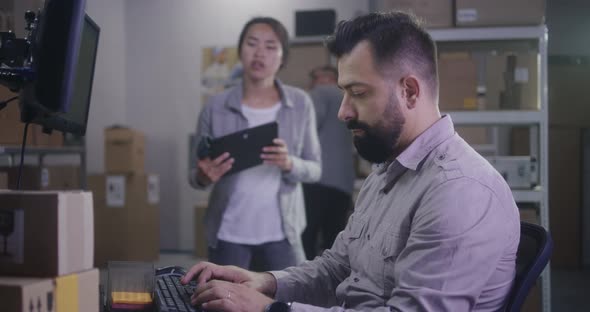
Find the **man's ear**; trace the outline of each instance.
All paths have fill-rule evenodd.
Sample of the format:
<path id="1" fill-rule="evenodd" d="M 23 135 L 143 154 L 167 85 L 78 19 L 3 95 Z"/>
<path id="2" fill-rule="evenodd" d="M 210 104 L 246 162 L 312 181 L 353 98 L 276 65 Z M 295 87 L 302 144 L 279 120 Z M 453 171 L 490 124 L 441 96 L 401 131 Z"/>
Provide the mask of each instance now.
<path id="1" fill-rule="evenodd" d="M 406 104 L 408 109 L 414 108 L 420 95 L 420 85 L 418 79 L 414 76 L 408 76 L 401 78 L 400 82 L 402 91 L 402 98 Z"/>

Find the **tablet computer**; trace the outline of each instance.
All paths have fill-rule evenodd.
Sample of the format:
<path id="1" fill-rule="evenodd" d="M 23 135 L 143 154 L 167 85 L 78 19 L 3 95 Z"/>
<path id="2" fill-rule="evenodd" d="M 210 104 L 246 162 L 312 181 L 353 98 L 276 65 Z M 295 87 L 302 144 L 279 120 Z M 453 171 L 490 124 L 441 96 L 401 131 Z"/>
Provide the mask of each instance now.
<path id="1" fill-rule="evenodd" d="M 276 121 L 236 132 L 211 140 L 209 154 L 210 158 L 214 159 L 226 152 L 230 153 L 230 157 L 235 159 L 232 168 L 225 174 L 231 174 L 262 164 L 264 160 L 259 156 L 263 153 L 262 147 L 274 145 L 273 140 L 278 137 L 278 126 Z"/>

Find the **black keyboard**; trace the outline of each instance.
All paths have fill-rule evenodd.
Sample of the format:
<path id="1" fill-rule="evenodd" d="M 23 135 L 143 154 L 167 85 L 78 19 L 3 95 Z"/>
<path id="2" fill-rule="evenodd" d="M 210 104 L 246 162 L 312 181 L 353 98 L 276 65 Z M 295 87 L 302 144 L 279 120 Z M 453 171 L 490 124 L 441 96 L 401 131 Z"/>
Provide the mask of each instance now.
<path id="1" fill-rule="evenodd" d="M 190 300 L 196 286 L 196 282 L 192 281 L 187 285 L 182 285 L 180 279 L 185 275 L 186 271 L 184 268 L 176 266 L 169 267 L 164 267 L 156 270 L 156 302 L 159 312 L 200 312 L 202 310 L 191 305 Z"/>

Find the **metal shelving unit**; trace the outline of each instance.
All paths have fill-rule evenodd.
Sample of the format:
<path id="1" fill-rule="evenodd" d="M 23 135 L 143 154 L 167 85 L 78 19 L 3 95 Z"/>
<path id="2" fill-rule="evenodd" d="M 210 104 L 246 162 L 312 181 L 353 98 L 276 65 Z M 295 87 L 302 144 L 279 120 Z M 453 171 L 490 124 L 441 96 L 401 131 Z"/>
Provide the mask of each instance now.
<path id="1" fill-rule="evenodd" d="M 54 155 L 78 155 L 80 160 L 80 185 L 82 189 L 86 189 L 86 155 L 84 146 L 74 146 L 52 147 L 47 147 L 25 146 L 25 156 L 34 156 L 38 157 L 40 166 L 41 164 L 42 166 L 45 156 Z M 0 157 L 9 157 L 9 165 L 14 166 L 19 164 L 13 159 L 20 157 L 21 150 L 21 146 L 0 146 Z"/>
<path id="2" fill-rule="evenodd" d="M 508 110 L 492 111 L 455 111 L 443 112 L 450 115 L 456 125 L 467 126 L 530 126 L 531 155 L 537 157 L 539 168 L 539 186 L 532 190 L 513 190 L 515 201 L 521 203 L 536 203 L 539 207 L 540 224 L 549 230 L 548 171 L 548 106 L 547 83 L 547 29 L 545 25 L 540 26 L 522 27 L 472 28 L 459 28 L 430 30 L 429 32 L 435 41 L 443 43 L 450 42 L 505 42 L 521 40 L 535 42 L 539 55 L 538 71 L 539 87 L 538 94 L 540 109 L 535 111 Z M 544 312 L 551 311 L 550 276 L 550 267 L 547 266 L 542 275 L 542 308 Z"/>

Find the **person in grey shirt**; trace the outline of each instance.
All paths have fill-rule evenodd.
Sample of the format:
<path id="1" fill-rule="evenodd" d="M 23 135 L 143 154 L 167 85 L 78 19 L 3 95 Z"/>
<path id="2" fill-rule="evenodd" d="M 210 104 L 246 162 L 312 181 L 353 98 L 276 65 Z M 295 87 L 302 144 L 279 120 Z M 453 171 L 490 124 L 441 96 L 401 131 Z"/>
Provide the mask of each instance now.
<path id="1" fill-rule="evenodd" d="M 352 207 L 352 193 L 354 185 L 355 175 L 353 162 L 352 139 L 351 135 L 345 124 L 338 120 L 337 115 L 344 93 L 337 86 L 337 69 L 329 65 L 314 68 L 310 73 L 311 83 L 310 95 L 316 111 L 317 129 L 322 150 L 322 177 L 317 183 L 307 183 L 303 184 L 307 222 L 307 225 L 302 235 L 303 246 L 308 260 L 315 258 L 319 248 L 326 249 L 331 247 L 339 232 L 343 230 L 346 224 L 347 215 Z"/>
<path id="2" fill-rule="evenodd" d="M 519 214 L 510 189 L 498 172 L 455 133 L 451 116 L 441 116 L 438 107 L 438 83 L 436 63 L 436 46 L 427 32 L 409 15 L 398 12 L 388 13 L 371 13 L 339 24 L 334 35 L 328 41 L 328 49 L 338 58 L 339 84 L 345 93 L 338 115 L 353 132 L 354 144 L 362 157 L 378 165 L 364 183 L 347 226 L 339 235 L 332 248 L 313 260 L 281 271 L 257 273 L 231 267 L 223 267 L 204 262 L 195 264 L 183 279 L 183 283 L 196 277 L 199 283 L 191 301 L 207 309 L 221 311 L 354 311 L 502 311 L 514 282 L 516 253 L 520 238 Z"/>

